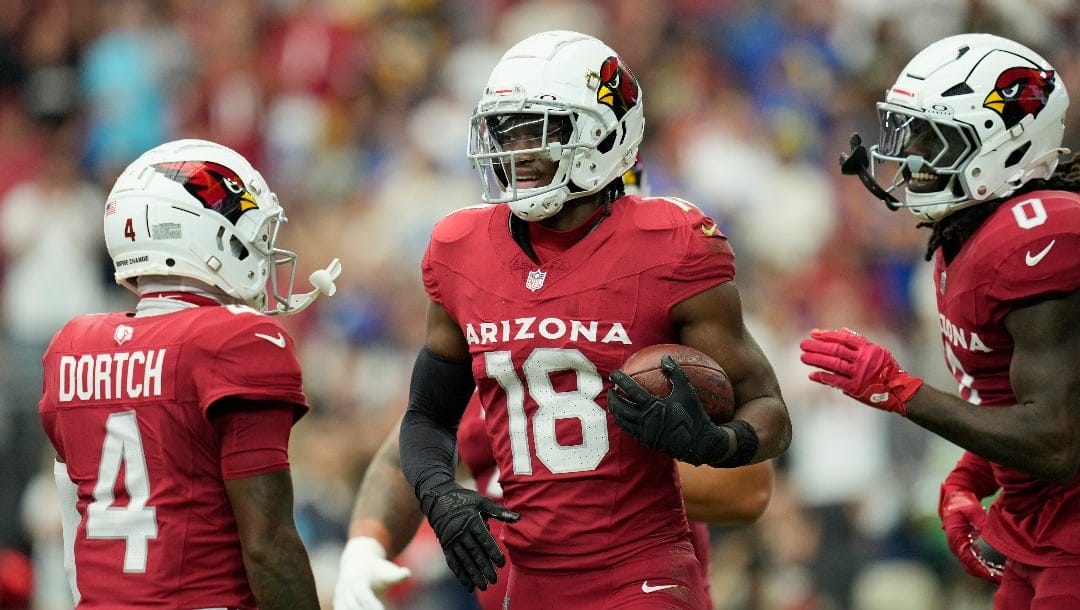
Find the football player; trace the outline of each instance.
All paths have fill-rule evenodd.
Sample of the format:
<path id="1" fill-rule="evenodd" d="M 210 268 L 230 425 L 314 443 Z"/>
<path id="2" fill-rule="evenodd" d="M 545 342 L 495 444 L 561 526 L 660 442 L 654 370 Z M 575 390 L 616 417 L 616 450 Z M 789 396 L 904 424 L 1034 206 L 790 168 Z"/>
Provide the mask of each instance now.
<path id="1" fill-rule="evenodd" d="M 473 115 L 468 154 L 485 187 L 483 205 L 453 212 L 435 226 L 421 266 L 428 302 L 426 341 L 415 362 L 408 407 L 399 432 L 402 470 L 440 542 L 451 570 L 466 587 L 486 589 L 505 559 L 485 523 L 489 517 L 507 522 L 502 538 L 513 561 L 507 580 L 507 604 L 516 610 L 546 607 L 701 608 L 707 604 L 672 457 L 696 465 L 734 467 L 763 461 L 783 453 L 790 441 L 790 421 L 773 369 L 744 325 L 731 247 L 714 222 L 692 204 L 676 198 L 624 196 L 622 174 L 633 165 L 644 130 L 643 98 L 638 81 L 615 51 L 593 37 L 569 31 L 550 31 L 531 36 L 510 48 L 495 67 Z M 736 420 L 719 426 L 709 421 L 683 371 L 667 359 L 675 390 L 668 397 L 651 396 L 616 370 L 632 352 L 664 341 L 693 345 L 721 362 L 732 378 L 737 401 Z M 474 389 L 486 411 L 485 427 L 499 472 L 505 507 L 456 483 L 456 428 Z M 608 375 L 630 398 L 616 397 Z"/>
<path id="2" fill-rule="evenodd" d="M 905 417 L 967 450 L 941 487 L 939 511 L 950 547 L 970 574 L 1000 584 L 994 597 L 997 610 L 1080 608 L 1080 443 L 1080 272 L 1080 163 L 1074 158 L 1061 162 L 1064 121 L 1069 102 L 1062 78 L 1041 55 L 1016 42 L 989 34 L 962 34 L 935 42 L 914 56 L 877 107 L 880 124 L 878 143 L 866 149 L 854 134 L 851 153 L 842 157 L 842 172 L 855 175 L 891 209 L 908 208 L 931 232 L 926 260 L 931 260 L 946 364 L 958 383 L 959 397 L 930 386 L 903 370 L 888 350 L 851 330 L 815 330 L 801 343 L 804 362 L 819 369 L 809 374 L 812 380 L 835 387 L 861 402 Z M 987 514 L 981 500 L 1000 492 Z"/>
<path id="3" fill-rule="evenodd" d="M 384 610 L 378 595 L 410 575 L 409 570 L 390 561 L 409 543 L 423 518 L 410 487 L 401 474 L 397 429 L 393 429 L 374 457 L 359 489 L 349 528 L 349 540 L 341 557 L 334 601 L 335 610 Z M 734 469 L 720 469 L 679 463 L 681 490 L 693 531 L 693 541 L 708 595 L 711 545 L 707 523 L 741 524 L 754 522 L 767 507 L 772 492 L 773 468 L 770 460 Z M 473 478 L 476 489 L 489 498 L 498 500 L 502 497 L 497 468 L 483 424 L 483 411 L 475 392 L 457 428 L 458 451 L 461 461 Z M 509 562 L 496 570 L 498 579 L 484 590 L 474 591 L 482 610 L 503 610 Z M 623 175 L 625 194 L 644 195 L 650 194 L 644 167 L 639 158 Z M 506 550 L 500 539 L 504 521 L 488 521 L 492 534 L 505 556 Z"/>
<path id="4" fill-rule="evenodd" d="M 278 229 L 286 219 L 276 197 L 258 171 L 234 150 L 204 140 L 178 140 L 153 148 L 131 163 L 118 178 L 104 206 L 104 234 L 117 281 L 140 297 L 134 311 L 80 316 L 70 321 L 54 337 L 43 358 L 44 390 L 40 405 L 41 423 L 56 452 L 55 475 L 61 498 L 66 569 L 78 608 L 149 608 L 165 603 L 177 608 L 319 608 L 312 571 L 293 519 L 293 494 L 287 447 L 292 425 L 308 410 L 293 340 L 272 314 L 299 312 L 321 294 L 333 294 L 338 263 L 311 275 L 317 288 L 303 295 L 291 293 L 296 255 L 277 246 Z"/>

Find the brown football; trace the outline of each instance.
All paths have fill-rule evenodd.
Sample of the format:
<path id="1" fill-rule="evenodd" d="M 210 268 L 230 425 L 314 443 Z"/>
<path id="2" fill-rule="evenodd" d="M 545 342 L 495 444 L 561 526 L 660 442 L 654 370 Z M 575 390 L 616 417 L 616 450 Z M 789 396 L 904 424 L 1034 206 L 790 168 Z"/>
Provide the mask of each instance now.
<path id="1" fill-rule="evenodd" d="M 669 395 L 673 388 L 671 383 L 661 367 L 660 360 L 663 355 L 671 355 L 687 374 L 691 383 L 697 390 L 700 401 L 714 423 L 720 424 L 729 422 L 733 418 L 735 406 L 733 388 L 730 380 L 721 365 L 706 354 L 694 348 L 679 344 L 657 344 L 642 349 L 630 356 L 623 364 L 622 370 L 646 390 L 657 396 L 662 397 Z"/>

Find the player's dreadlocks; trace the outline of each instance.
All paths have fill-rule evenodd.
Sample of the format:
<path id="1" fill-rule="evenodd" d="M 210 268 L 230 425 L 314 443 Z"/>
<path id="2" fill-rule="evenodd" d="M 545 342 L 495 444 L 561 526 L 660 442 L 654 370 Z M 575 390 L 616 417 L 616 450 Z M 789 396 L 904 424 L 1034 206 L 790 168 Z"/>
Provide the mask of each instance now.
<path id="1" fill-rule="evenodd" d="M 602 191 L 601 200 L 605 205 L 609 205 L 617 199 L 625 195 L 625 187 L 623 179 L 620 177 L 614 180 L 605 187 Z"/>
<path id="2" fill-rule="evenodd" d="M 950 262 L 967 239 L 1005 200 L 1000 198 L 980 205 L 976 205 L 956 212 L 937 222 L 919 222 L 918 227 L 930 227 L 932 231 L 925 254 L 925 260 L 930 261 L 938 247 L 942 248 L 945 262 Z M 1055 190 L 1080 192 L 1080 154 L 1072 156 L 1068 161 L 1061 162 L 1054 173 L 1049 178 L 1033 180 L 1024 185 L 1009 197 L 1038 190 Z"/>

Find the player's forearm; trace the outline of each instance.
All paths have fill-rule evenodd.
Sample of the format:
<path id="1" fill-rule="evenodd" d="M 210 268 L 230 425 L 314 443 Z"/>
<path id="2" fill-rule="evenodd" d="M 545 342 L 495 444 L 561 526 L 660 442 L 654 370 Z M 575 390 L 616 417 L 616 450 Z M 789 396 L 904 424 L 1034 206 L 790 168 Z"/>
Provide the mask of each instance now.
<path id="1" fill-rule="evenodd" d="M 693 521 L 734 526 L 753 523 L 758 519 L 767 507 L 772 494 L 765 490 L 753 490 L 748 494 L 725 504 L 690 498 L 685 498 L 687 518 Z"/>
<path id="2" fill-rule="evenodd" d="M 1044 480 L 1055 483 L 1067 483 L 1075 477 L 1077 469 L 1071 428 L 1049 409 L 1036 404 L 1029 404 L 1004 407 L 981 407 L 972 405 L 957 397 L 924 384 L 907 404 L 907 417 L 920 426 L 954 443 L 995 463 L 1017 469 Z"/>
<path id="3" fill-rule="evenodd" d="M 430 488 L 456 479 L 456 439 L 455 432 L 447 429 L 422 414 L 407 411 L 401 429 L 400 438 L 402 473 L 418 498 L 421 494 L 421 488 Z"/>
<path id="4" fill-rule="evenodd" d="M 290 471 L 286 469 L 249 477 L 226 480 L 225 485 L 236 521 L 241 544 L 243 559 L 249 583 L 261 610 L 278 609 L 318 609 L 319 605 L 309 558 L 295 526 L 293 515 L 294 506 Z"/>
<path id="5" fill-rule="evenodd" d="M 778 456 L 784 453 L 790 445 L 792 432 L 790 419 L 787 414 L 787 408 L 784 402 L 778 395 L 767 395 L 751 400 L 740 406 L 735 416 L 750 423 L 757 435 L 758 443 L 757 451 L 749 463 L 759 463 Z"/>
<path id="6" fill-rule="evenodd" d="M 696 467 L 683 463 L 679 464 L 682 491 L 688 518 L 695 521 L 731 525 L 751 523 L 757 520 L 766 509 L 771 499 L 773 484 L 773 467 L 770 461 L 735 468 L 719 469 L 706 466 Z"/>
<path id="7" fill-rule="evenodd" d="M 475 387 L 469 360 L 448 360 L 426 345 L 417 356 L 410 385 L 409 400 L 399 432 L 399 452 L 403 475 L 419 499 L 424 491 L 456 479 L 456 430 Z M 460 330 L 452 325 L 452 333 L 460 337 Z"/>
<path id="8" fill-rule="evenodd" d="M 319 610 L 319 603 L 309 559 L 305 549 L 298 535 L 293 532 L 276 537 L 272 545 L 260 552 L 245 552 L 244 559 L 250 585 L 261 610 Z"/>
<path id="9" fill-rule="evenodd" d="M 396 557 L 413 538 L 423 517 L 412 489 L 403 476 L 400 461 L 396 427 L 377 452 L 367 470 L 359 490 L 349 526 L 349 537 L 365 536 L 373 538 L 383 546 L 389 559 Z"/>

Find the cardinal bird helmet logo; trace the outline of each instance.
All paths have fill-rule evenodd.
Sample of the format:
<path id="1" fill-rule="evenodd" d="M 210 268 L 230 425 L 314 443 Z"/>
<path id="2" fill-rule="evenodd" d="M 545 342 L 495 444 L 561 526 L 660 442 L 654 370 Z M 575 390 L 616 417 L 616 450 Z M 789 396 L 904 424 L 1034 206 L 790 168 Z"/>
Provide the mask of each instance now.
<path id="1" fill-rule="evenodd" d="M 1051 70 L 1044 70 L 1028 67 L 1013 67 L 1004 71 L 997 77 L 994 87 L 984 100 L 983 106 L 1001 115 L 1006 128 L 1011 128 L 1016 125 L 1027 115 L 1037 116 L 1046 106 L 1048 99 L 1055 88 L 1055 72 Z"/>
<path id="2" fill-rule="evenodd" d="M 638 103 L 640 89 L 636 78 L 626 65 L 616 56 L 610 56 L 602 63 L 599 73 L 600 85 L 597 91 L 597 102 L 612 108 L 617 119 L 621 119 L 628 111 Z"/>
<path id="3" fill-rule="evenodd" d="M 248 192 L 239 176 L 231 169 L 218 163 L 207 161 L 178 161 L 153 164 L 153 168 L 166 177 L 182 185 L 186 191 L 198 200 L 207 208 L 218 212 L 235 224 L 239 217 L 249 210 L 259 208 L 254 197 Z"/>

